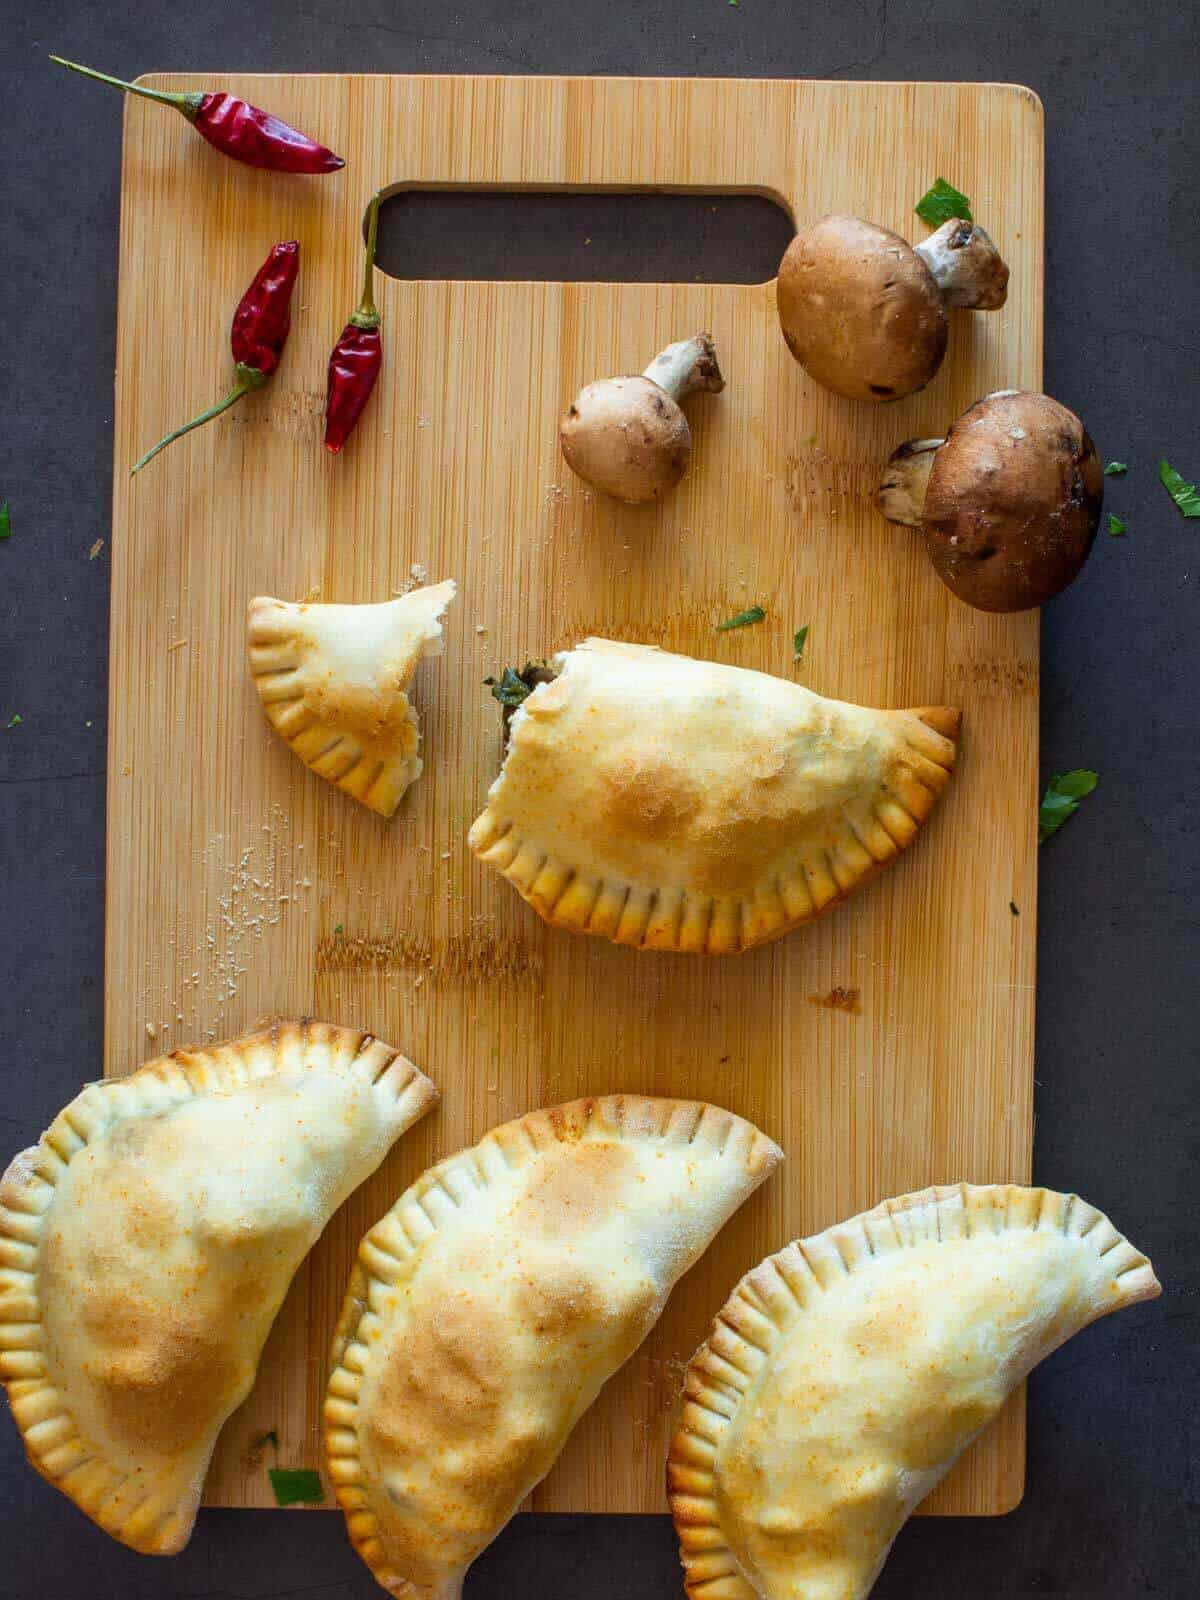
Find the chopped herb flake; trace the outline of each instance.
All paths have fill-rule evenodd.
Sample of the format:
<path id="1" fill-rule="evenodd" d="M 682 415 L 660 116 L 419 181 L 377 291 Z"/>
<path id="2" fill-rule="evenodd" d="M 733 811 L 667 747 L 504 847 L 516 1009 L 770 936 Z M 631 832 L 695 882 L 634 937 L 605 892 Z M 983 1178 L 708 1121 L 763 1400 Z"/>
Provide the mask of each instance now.
<path id="1" fill-rule="evenodd" d="M 1127 463 L 1119 461 L 1112 460 L 1105 465 L 1103 472 L 1105 476 L 1124 476 L 1128 470 Z"/>
<path id="2" fill-rule="evenodd" d="M 799 661 L 802 657 L 809 631 L 809 625 L 806 624 L 796 631 L 794 637 L 794 660 Z"/>
<path id="3" fill-rule="evenodd" d="M 519 674 L 510 668 L 506 668 L 498 683 L 493 680 L 491 684 L 491 694 L 502 706 L 515 708 L 520 706 L 533 690 Z"/>
<path id="4" fill-rule="evenodd" d="M 1128 530 L 1126 522 L 1115 514 L 1109 512 L 1107 520 L 1107 527 L 1109 535 L 1113 537 L 1124 536 Z"/>
<path id="5" fill-rule="evenodd" d="M 756 624 L 765 620 L 766 613 L 762 605 L 755 605 L 716 625 L 716 631 L 727 631 L 749 625 Z"/>
<path id="6" fill-rule="evenodd" d="M 1195 484 L 1187 483 L 1175 469 L 1164 459 L 1160 462 L 1159 473 L 1160 479 L 1183 515 L 1188 518 L 1200 518 L 1200 495 Z"/>
<path id="7" fill-rule="evenodd" d="M 270 1443 L 277 1451 L 279 1442 L 276 1429 L 272 1429 L 255 1439 L 250 1446 L 251 1450 L 258 1450 Z"/>
<path id="8" fill-rule="evenodd" d="M 1038 838 L 1040 843 L 1051 837 L 1078 808 L 1082 798 L 1092 793 L 1099 781 L 1098 773 L 1085 769 L 1076 769 L 1063 775 L 1052 776 L 1040 806 L 1038 822 Z"/>
<path id="9" fill-rule="evenodd" d="M 343 924 L 341 923 L 334 926 L 333 932 L 336 937 L 343 933 Z"/>
<path id="10" fill-rule="evenodd" d="M 1009 908 L 1012 915 L 1019 916 L 1020 912 L 1018 907 L 1014 901 L 1010 900 L 1009 904 Z"/>
<path id="11" fill-rule="evenodd" d="M 930 227 L 937 228 L 952 219 L 960 219 L 971 223 L 973 219 L 968 198 L 940 176 L 915 207 L 916 212 Z"/>
<path id="12" fill-rule="evenodd" d="M 23 721 L 21 714 L 17 713 L 13 713 L 7 723 L 6 728 L 11 729 L 21 725 Z"/>
<path id="13" fill-rule="evenodd" d="M 6 499 L 0 506 L 0 540 L 5 540 L 11 537 L 11 520 L 9 503 Z"/>
<path id="14" fill-rule="evenodd" d="M 325 1497 L 319 1474 L 312 1469 L 286 1469 L 277 1467 L 269 1469 L 269 1476 L 279 1507 L 285 1507 L 295 1504 L 322 1504 Z"/>

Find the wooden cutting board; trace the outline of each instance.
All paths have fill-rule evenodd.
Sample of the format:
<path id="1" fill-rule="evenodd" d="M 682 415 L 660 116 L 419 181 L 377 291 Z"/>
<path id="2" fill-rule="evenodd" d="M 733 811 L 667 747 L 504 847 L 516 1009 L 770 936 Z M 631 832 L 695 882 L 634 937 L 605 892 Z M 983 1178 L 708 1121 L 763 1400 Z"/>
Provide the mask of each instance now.
<path id="1" fill-rule="evenodd" d="M 901 439 L 940 432 L 971 400 L 996 387 L 1041 386 L 1044 150 L 1041 105 L 1029 90 L 1003 85 L 417 77 L 214 77 L 331 143 L 349 163 L 338 177 L 289 180 L 225 162 L 160 107 L 129 99 L 124 154 L 115 439 L 108 828 L 106 1073 L 121 1074 L 173 1046 L 234 1035 L 267 1013 L 307 1013 L 371 1029 L 412 1055 L 445 1097 L 332 1222 L 295 1283 L 269 1342 L 255 1392 L 225 1429 L 208 1483 L 211 1504 L 268 1505 L 272 1498 L 256 1438 L 274 1429 L 283 1465 L 314 1466 L 327 1346 L 358 1237 L 425 1166 L 527 1109 L 605 1090 L 707 1098 L 750 1117 L 786 1147 L 788 1164 L 738 1215 L 676 1292 L 658 1328 L 585 1418 L 532 1504 L 543 1510 L 663 1511 L 663 1460 L 683 1365 L 737 1277 L 765 1253 L 890 1195 L 933 1182 L 1029 1179 L 1035 950 L 1038 617 L 983 616 L 954 601 L 933 575 L 914 536 L 881 521 L 869 498 L 882 463 Z M 592 633 L 648 642 L 789 677 L 823 693 L 878 706 L 954 702 L 966 712 L 961 772 L 914 850 L 840 911 L 772 946 L 726 961 L 641 954 L 546 929 L 505 882 L 473 862 L 464 839 L 498 765 L 500 726 L 483 677 Z M 923 237 L 912 205 L 939 173 L 963 188 L 1013 266 L 1008 307 L 997 315 L 956 315 L 944 371 L 923 395 L 872 409 L 818 391 L 789 357 L 777 330 L 773 286 L 378 281 L 388 360 L 369 414 L 342 460 L 321 450 L 326 355 L 359 293 L 362 211 L 375 186 L 459 185 L 746 188 L 778 196 L 800 222 L 838 208 Z M 419 574 L 459 580 L 443 658 L 418 672 L 427 770 L 388 825 L 308 773 L 268 728 L 245 668 L 244 610 L 254 594 L 360 603 L 389 598 Z M 588 494 L 558 458 L 556 416 L 584 380 L 641 368 L 662 343 L 711 328 L 729 381 L 724 395 L 690 401 L 697 449 L 681 491 L 654 509 L 628 509 Z M 273 384 L 130 479 L 127 468 L 154 439 L 225 392 L 231 310 L 271 243 L 291 236 L 303 244 L 292 340 Z M 929 1502 L 939 1512 L 999 1513 L 1020 1498 L 1024 1407 L 1018 1396 Z M 718 634 L 715 623 L 759 602 L 764 624 Z M 793 630 L 811 627 L 802 667 L 792 666 Z"/>

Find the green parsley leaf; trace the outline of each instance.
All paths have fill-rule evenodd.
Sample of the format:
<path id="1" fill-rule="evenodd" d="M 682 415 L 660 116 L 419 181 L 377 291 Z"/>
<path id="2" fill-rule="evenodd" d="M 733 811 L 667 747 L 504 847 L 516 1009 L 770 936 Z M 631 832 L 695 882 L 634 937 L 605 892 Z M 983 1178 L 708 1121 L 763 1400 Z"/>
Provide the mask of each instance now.
<path id="1" fill-rule="evenodd" d="M 335 936 L 341 935 L 343 932 L 343 924 L 341 923 L 334 926 L 333 932 Z"/>
<path id="2" fill-rule="evenodd" d="M 716 631 L 727 631 L 749 625 L 756 624 L 765 620 L 766 613 L 762 605 L 755 605 L 716 625 Z"/>
<path id="3" fill-rule="evenodd" d="M 276 1429 L 272 1429 L 255 1439 L 250 1446 L 251 1450 L 257 1450 L 270 1443 L 277 1451 L 279 1442 Z"/>
<path id="4" fill-rule="evenodd" d="M 1109 535 L 1113 537 L 1123 536 L 1128 532 L 1128 527 L 1125 521 L 1113 513 L 1109 513 L 1107 519 L 1107 527 Z"/>
<path id="5" fill-rule="evenodd" d="M 1095 789 L 1099 781 L 1098 774 L 1087 769 L 1076 769 L 1063 775 L 1052 776 L 1040 806 L 1038 821 L 1038 839 L 1040 844 L 1053 835 L 1078 808 L 1081 800 Z"/>
<path id="6" fill-rule="evenodd" d="M 0 506 L 0 540 L 5 540 L 11 538 L 11 520 L 9 503 L 6 499 Z"/>
<path id="7" fill-rule="evenodd" d="M 500 680 L 491 684 L 491 694 L 502 706 L 514 708 L 520 706 L 533 690 L 513 668 L 506 668 Z"/>
<path id="8" fill-rule="evenodd" d="M 17 713 L 13 713 L 7 723 L 5 728 L 12 729 L 21 725 L 23 721 L 21 714 Z"/>
<path id="9" fill-rule="evenodd" d="M 1127 463 L 1119 461 L 1111 460 L 1105 466 L 1102 473 L 1106 476 L 1120 476 L 1125 475 L 1128 470 Z"/>
<path id="10" fill-rule="evenodd" d="M 312 1469 L 287 1469 L 275 1467 L 269 1469 L 268 1473 L 279 1507 L 285 1507 L 295 1504 L 319 1504 L 324 1502 L 324 1493 L 319 1474 Z"/>
<path id="11" fill-rule="evenodd" d="M 806 624 L 796 631 L 794 637 L 794 661 L 799 661 L 802 657 L 810 626 Z"/>
<path id="12" fill-rule="evenodd" d="M 1165 460 L 1160 461 L 1159 477 L 1183 515 L 1188 518 L 1200 518 L 1200 495 L 1195 484 L 1188 484 L 1174 468 Z"/>
<path id="13" fill-rule="evenodd" d="M 968 198 L 940 176 L 915 207 L 916 212 L 929 226 L 936 228 L 952 219 L 961 219 L 970 223 L 973 219 Z"/>

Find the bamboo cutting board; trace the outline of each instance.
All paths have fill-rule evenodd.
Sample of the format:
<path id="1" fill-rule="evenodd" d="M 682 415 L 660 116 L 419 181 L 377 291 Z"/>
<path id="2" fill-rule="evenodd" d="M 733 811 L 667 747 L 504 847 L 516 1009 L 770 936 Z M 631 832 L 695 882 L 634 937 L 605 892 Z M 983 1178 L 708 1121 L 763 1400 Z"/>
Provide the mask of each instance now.
<path id="1" fill-rule="evenodd" d="M 256 1391 L 225 1429 L 207 1486 L 210 1504 L 267 1505 L 272 1497 L 256 1439 L 275 1429 L 283 1465 L 314 1466 L 327 1346 L 358 1237 L 425 1166 L 523 1111 L 595 1091 L 710 1098 L 751 1118 L 785 1146 L 789 1162 L 737 1216 L 675 1294 L 657 1329 L 584 1420 L 532 1504 L 546 1510 L 663 1511 L 663 1460 L 683 1365 L 737 1277 L 767 1252 L 888 1196 L 933 1182 L 1028 1180 L 1032 1148 L 1038 617 L 987 617 L 956 603 L 931 573 L 914 535 L 882 522 L 869 500 L 881 463 L 902 438 L 936 433 L 982 392 L 1041 383 L 1042 113 L 1032 92 L 1004 85 L 411 77 L 213 77 L 328 141 L 349 163 L 330 179 L 286 179 L 225 162 L 164 110 L 130 98 L 125 134 L 115 441 L 108 832 L 106 1073 L 121 1074 L 175 1045 L 231 1036 L 267 1013 L 310 1013 L 372 1030 L 412 1055 L 445 1097 L 334 1220 L 295 1283 L 266 1350 Z M 882 707 L 951 702 L 966 713 L 960 775 L 912 852 L 829 918 L 742 958 L 711 960 L 637 953 L 546 929 L 507 884 L 471 859 L 464 838 L 499 763 L 499 718 L 482 678 L 598 632 L 797 678 L 819 692 Z M 804 221 L 838 208 L 922 237 L 912 204 L 939 173 L 963 187 L 1013 267 L 1009 306 L 997 315 L 956 315 L 944 371 L 926 392 L 898 405 L 867 409 L 818 391 L 789 357 L 776 327 L 773 286 L 378 281 L 388 360 L 371 409 L 342 460 L 320 448 L 326 355 L 359 293 L 362 211 L 375 186 L 659 187 L 766 191 Z M 267 727 L 245 667 L 244 610 L 252 595 L 362 602 L 389 598 L 419 574 L 459 580 L 444 656 L 417 675 L 427 769 L 389 826 L 308 773 Z M 556 415 L 584 380 L 641 368 L 662 344 L 702 328 L 713 330 L 729 388 L 689 403 L 697 448 L 682 489 L 655 509 L 624 508 L 588 494 L 557 456 Z M 130 479 L 126 469 L 157 436 L 222 394 L 230 379 L 227 331 L 233 306 L 272 242 L 291 236 L 303 245 L 292 340 L 273 384 Z M 1023 1481 L 1023 1404 L 1018 1397 L 929 1502 L 937 1512 L 999 1512 L 1016 1503 Z M 765 624 L 718 634 L 715 623 L 758 602 Z M 811 626 L 803 666 L 792 667 L 792 633 Z"/>

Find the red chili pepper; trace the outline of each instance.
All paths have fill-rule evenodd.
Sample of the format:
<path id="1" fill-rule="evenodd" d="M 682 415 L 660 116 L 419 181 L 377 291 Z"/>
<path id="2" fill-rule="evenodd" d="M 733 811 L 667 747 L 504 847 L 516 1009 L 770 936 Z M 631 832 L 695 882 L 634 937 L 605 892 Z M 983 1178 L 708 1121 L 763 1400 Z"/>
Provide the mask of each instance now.
<path id="1" fill-rule="evenodd" d="M 137 95 L 174 106 L 209 143 L 226 155 L 257 168 L 303 174 L 326 174 L 343 168 L 344 160 L 276 117 L 224 92 L 173 93 L 141 87 L 52 55 L 51 60 L 81 74 Z"/>
<path id="2" fill-rule="evenodd" d="M 380 196 L 377 192 L 370 205 L 362 301 L 346 325 L 331 355 L 328 370 L 325 446 L 331 453 L 339 453 L 359 420 L 379 376 L 383 358 L 380 317 L 373 298 L 373 274 L 375 266 Z"/>
<path id="3" fill-rule="evenodd" d="M 223 399 L 162 439 L 139 460 L 131 472 L 131 477 L 174 440 L 224 412 L 251 391 L 262 387 L 278 366 L 291 324 L 290 303 L 298 272 L 300 247 L 297 241 L 276 244 L 238 304 L 233 320 L 230 339 L 235 366 L 235 385 Z"/>

